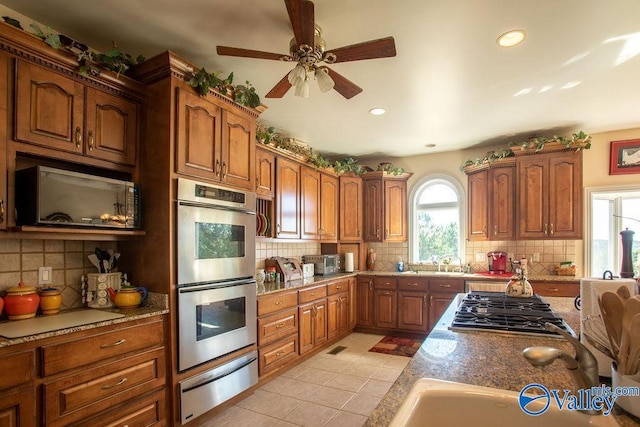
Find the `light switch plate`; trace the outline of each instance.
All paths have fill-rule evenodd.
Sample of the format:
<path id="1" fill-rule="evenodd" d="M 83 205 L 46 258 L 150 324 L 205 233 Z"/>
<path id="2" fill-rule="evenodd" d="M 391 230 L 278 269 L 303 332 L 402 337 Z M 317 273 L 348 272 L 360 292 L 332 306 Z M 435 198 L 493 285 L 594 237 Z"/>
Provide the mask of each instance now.
<path id="1" fill-rule="evenodd" d="M 38 270 L 38 285 L 47 285 L 52 283 L 52 267 L 39 267 Z"/>
<path id="2" fill-rule="evenodd" d="M 484 253 L 475 253 L 475 262 L 482 262 L 486 261 L 486 254 Z"/>

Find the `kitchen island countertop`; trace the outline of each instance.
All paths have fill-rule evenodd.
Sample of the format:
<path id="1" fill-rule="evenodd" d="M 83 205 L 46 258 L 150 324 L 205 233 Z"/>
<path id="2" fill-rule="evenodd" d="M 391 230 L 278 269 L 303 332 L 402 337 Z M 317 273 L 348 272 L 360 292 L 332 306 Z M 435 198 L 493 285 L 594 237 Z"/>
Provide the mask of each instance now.
<path id="1" fill-rule="evenodd" d="M 389 424 L 416 380 L 425 377 L 507 390 L 518 391 L 532 382 L 544 384 L 549 389 L 566 389 L 572 387 L 572 379 L 564 365 L 557 361 L 543 370 L 539 370 L 530 365 L 522 355 L 522 350 L 530 346 L 538 345 L 555 347 L 573 355 L 574 349 L 566 340 L 546 337 L 537 337 L 488 332 L 455 332 L 447 329 L 455 313 L 456 308 L 463 294 L 459 294 L 449 307 L 415 355 L 374 410 L 365 425 L 370 427 L 385 426 Z M 545 298 L 575 331 L 579 331 L 579 314 L 572 306 L 569 298 Z M 613 413 L 621 427 L 640 426 L 640 419 L 631 416 L 616 407 Z"/>

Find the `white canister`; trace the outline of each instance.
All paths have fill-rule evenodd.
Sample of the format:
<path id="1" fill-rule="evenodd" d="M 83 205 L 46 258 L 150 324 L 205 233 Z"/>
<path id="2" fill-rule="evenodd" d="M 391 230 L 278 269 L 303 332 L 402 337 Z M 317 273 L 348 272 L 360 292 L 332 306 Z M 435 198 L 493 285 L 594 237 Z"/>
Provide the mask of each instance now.
<path id="1" fill-rule="evenodd" d="M 354 255 L 352 252 L 348 252 L 344 254 L 345 256 L 345 272 L 353 272 L 354 270 Z"/>
<path id="2" fill-rule="evenodd" d="M 315 272 L 314 264 L 312 263 L 304 263 L 306 264 L 302 264 L 303 278 L 310 278 L 314 276 L 314 270 Z"/>
<path id="3" fill-rule="evenodd" d="M 612 388 L 615 390 L 616 387 L 631 387 L 640 388 L 640 374 L 632 375 L 623 375 L 618 373 L 616 369 L 616 364 L 612 362 L 611 367 Z M 615 401 L 615 404 L 621 408 L 637 417 L 640 417 L 640 397 L 636 396 L 618 396 Z"/>

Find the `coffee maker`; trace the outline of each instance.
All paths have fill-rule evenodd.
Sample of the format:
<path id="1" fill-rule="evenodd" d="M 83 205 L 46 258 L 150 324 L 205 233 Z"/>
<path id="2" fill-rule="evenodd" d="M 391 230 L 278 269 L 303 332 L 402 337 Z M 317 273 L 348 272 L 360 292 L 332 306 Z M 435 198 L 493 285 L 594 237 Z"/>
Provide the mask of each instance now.
<path id="1" fill-rule="evenodd" d="M 489 269 L 489 273 L 494 274 L 503 274 L 507 272 L 506 268 L 507 264 L 507 253 L 502 251 L 494 251 L 487 253 L 489 262 L 488 265 Z"/>

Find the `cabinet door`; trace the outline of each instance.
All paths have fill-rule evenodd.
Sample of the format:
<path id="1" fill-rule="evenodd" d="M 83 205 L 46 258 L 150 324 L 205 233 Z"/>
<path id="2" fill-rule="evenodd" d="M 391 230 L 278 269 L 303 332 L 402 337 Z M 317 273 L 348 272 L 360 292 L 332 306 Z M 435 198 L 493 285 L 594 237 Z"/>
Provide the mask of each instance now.
<path id="1" fill-rule="evenodd" d="M 3 391 L 0 395 L 0 426 L 7 427 L 31 427 L 36 425 L 35 419 L 36 415 L 35 407 L 36 397 L 34 390 L 31 388 L 27 388 L 7 393 Z"/>
<path id="2" fill-rule="evenodd" d="M 136 150 L 139 132 L 138 127 L 139 108 L 137 103 L 91 88 L 87 88 L 86 97 L 86 131 L 85 140 L 86 144 L 85 153 L 89 156 L 117 163 L 135 165 L 136 159 Z"/>
<path id="3" fill-rule="evenodd" d="M 474 241 L 488 240 L 488 221 L 489 199 L 489 187 L 488 170 L 471 173 L 468 177 L 468 239 Z"/>
<path id="4" fill-rule="evenodd" d="M 314 345 L 316 346 L 322 344 L 328 340 L 327 326 L 327 300 L 326 298 L 322 300 L 315 303 L 314 308 L 315 311 L 314 316 Z"/>
<path id="5" fill-rule="evenodd" d="M 349 278 L 348 281 L 349 288 L 348 293 L 349 317 L 349 324 L 348 328 L 352 331 L 355 327 L 357 322 L 357 280 L 354 278 Z"/>
<path id="6" fill-rule="evenodd" d="M 429 319 L 428 314 L 428 295 L 424 292 L 410 292 L 398 291 L 398 328 L 401 329 L 425 332 L 428 330 Z"/>
<path id="7" fill-rule="evenodd" d="M 547 190 L 548 186 L 548 158 L 544 155 L 531 155 L 518 160 L 517 167 L 517 174 L 519 178 L 518 187 L 518 214 L 519 218 L 518 225 L 518 238 L 543 238 L 547 237 L 548 229 L 548 211 L 549 211 Z"/>
<path id="8" fill-rule="evenodd" d="M 347 292 L 345 292 L 338 295 L 339 299 L 338 308 L 338 327 L 340 335 L 347 332 L 350 328 L 349 319 L 350 313 L 349 296 Z"/>
<path id="9" fill-rule="evenodd" d="M 256 193 L 261 196 L 265 196 L 271 199 L 275 196 L 275 155 L 267 151 L 257 148 L 256 151 Z"/>
<path id="10" fill-rule="evenodd" d="M 286 238 L 299 239 L 301 235 L 300 226 L 300 165 L 294 162 L 278 157 L 276 161 L 276 219 L 275 230 L 277 238 Z"/>
<path id="11" fill-rule="evenodd" d="M 327 298 L 327 333 L 329 340 L 335 337 L 339 334 L 340 324 L 340 307 L 339 309 L 340 301 L 340 294 L 335 294 L 337 295 L 332 295 Z"/>
<path id="12" fill-rule="evenodd" d="M 384 193 L 381 180 L 367 180 L 363 182 L 364 190 L 364 241 L 383 242 L 383 220 L 384 208 L 383 203 Z"/>
<path id="13" fill-rule="evenodd" d="M 222 166 L 220 156 L 222 111 L 220 107 L 188 91 L 178 89 L 177 122 L 176 170 L 178 173 L 215 180 L 219 180 Z"/>
<path id="14" fill-rule="evenodd" d="M 515 180 L 514 175 L 515 171 L 514 167 L 492 169 L 490 173 L 490 202 L 490 232 L 490 240 L 513 240 L 515 236 Z"/>
<path id="15" fill-rule="evenodd" d="M 429 330 L 433 329 L 442 315 L 447 309 L 451 302 L 455 296 L 455 293 L 432 293 L 429 297 Z"/>
<path id="16" fill-rule="evenodd" d="M 403 242 L 407 240 L 407 192 L 406 181 L 389 180 L 384 182 L 385 199 L 384 204 L 385 225 L 384 236 L 384 241 L 395 242 Z"/>
<path id="17" fill-rule="evenodd" d="M 341 241 L 360 241 L 362 238 L 362 224 L 363 218 L 362 207 L 362 179 L 359 177 L 346 177 L 340 176 L 340 193 L 339 216 L 340 220 L 339 231 L 339 237 Z"/>
<path id="18" fill-rule="evenodd" d="M 320 239 L 320 172 L 307 167 L 302 167 L 300 172 L 301 186 L 300 209 L 301 221 L 302 239 Z"/>
<path id="19" fill-rule="evenodd" d="M 338 237 L 338 178 L 321 173 L 320 176 L 320 238 L 323 240 L 329 240 L 336 241 Z"/>
<path id="20" fill-rule="evenodd" d="M 8 96 L 9 92 L 8 87 L 9 63 L 8 56 L 2 52 L 0 55 L 0 92 L 1 96 L 0 101 L 0 230 L 6 229 L 7 223 L 7 173 L 6 169 L 7 165 L 6 158 L 7 155 L 6 144 L 8 137 L 8 109 L 9 101 Z"/>
<path id="21" fill-rule="evenodd" d="M 397 303 L 397 295 L 396 291 L 384 290 L 375 289 L 374 292 L 374 326 L 381 328 L 396 328 L 397 323 L 396 319 Z"/>
<path id="22" fill-rule="evenodd" d="M 223 111 L 222 139 L 221 154 L 221 168 L 220 172 L 221 180 L 226 183 L 252 191 L 255 190 L 255 120 L 250 118 L 239 115 L 229 111 Z"/>
<path id="23" fill-rule="evenodd" d="M 312 303 L 299 306 L 299 352 L 301 355 L 306 353 L 313 349 L 314 345 L 314 336 L 313 332 L 314 318 L 314 304 Z"/>
<path id="24" fill-rule="evenodd" d="M 549 187 L 548 191 L 549 201 L 549 222 L 548 237 L 567 239 L 570 238 L 581 239 L 582 237 L 582 154 L 571 151 L 550 157 L 549 164 Z"/>
<path id="25" fill-rule="evenodd" d="M 369 278 L 361 278 L 357 279 L 357 283 L 356 298 L 357 296 L 356 311 L 356 322 L 357 326 L 364 327 L 373 326 L 373 279 Z"/>
<path id="26" fill-rule="evenodd" d="M 83 153 L 84 126 L 83 122 L 84 102 L 84 85 L 45 68 L 17 59 L 16 64 L 15 126 L 15 139 L 20 141 L 75 153 Z"/>

